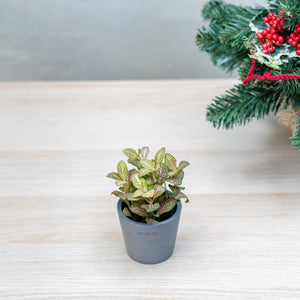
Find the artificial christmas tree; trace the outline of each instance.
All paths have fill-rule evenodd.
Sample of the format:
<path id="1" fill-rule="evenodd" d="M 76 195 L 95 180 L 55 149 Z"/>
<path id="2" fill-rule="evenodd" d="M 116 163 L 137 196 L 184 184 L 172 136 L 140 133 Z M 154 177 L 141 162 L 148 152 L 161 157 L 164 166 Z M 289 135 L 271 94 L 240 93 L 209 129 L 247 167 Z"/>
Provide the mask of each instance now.
<path id="1" fill-rule="evenodd" d="M 243 125 L 255 118 L 259 119 L 270 113 L 281 114 L 280 120 L 292 129 L 292 142 L 300 151 L 300 40 L 300 0 L 277 0 L 269 1 L 269 7 L 265 8 L 261 6 L 251 7 L 244 7 L 213 0 L 207 3 L 203 8 L 202 12 L 204 19 L 210 21 L 209 25 L 198 30 L 196 37 L 196 43 L 200 49 L 209 53 L 214 64 L 229 72 L 238 68 L 238 73 L 242 83 L 233 87 L 222 96 L 216 98 L 207 110 L 207 119 L 216 127 L 232 128 L 237 125 Z"/>

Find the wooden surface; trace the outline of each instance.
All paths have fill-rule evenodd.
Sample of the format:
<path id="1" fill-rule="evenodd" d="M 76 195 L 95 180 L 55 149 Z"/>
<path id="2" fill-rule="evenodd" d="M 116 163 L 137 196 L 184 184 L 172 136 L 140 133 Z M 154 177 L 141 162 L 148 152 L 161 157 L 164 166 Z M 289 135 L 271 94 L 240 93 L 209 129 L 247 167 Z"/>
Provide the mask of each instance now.
<path id="1" fill-rule="evenodd" d="M 289 144 L 289 130 L 279 124 L 271 117 L 231 131 L 216 130 L 205 119 L 205 108 L 214 96 L 219 95 L 236 82 L 231 80 L 191 80 L 183 81 L 90 82 L 58 83 L 0 83 L 0 299 L 229 299 L 300 299 L 300 153 Z M 190 161 L 191 166 L 186 169 L 185 185 L 191 201 L 184 205 L 174 255 L 166 262 L 156 265 L 142 265 L 131 260 L 126 254 L 116 211 L 117 199 L 109 194 L 114 188 L 113 180 L 105 178 L 105 174 L 115 169 L 125 147 L 135 147 L 149 145 L 153 153 L 163 145 L 178 158 Z"/>

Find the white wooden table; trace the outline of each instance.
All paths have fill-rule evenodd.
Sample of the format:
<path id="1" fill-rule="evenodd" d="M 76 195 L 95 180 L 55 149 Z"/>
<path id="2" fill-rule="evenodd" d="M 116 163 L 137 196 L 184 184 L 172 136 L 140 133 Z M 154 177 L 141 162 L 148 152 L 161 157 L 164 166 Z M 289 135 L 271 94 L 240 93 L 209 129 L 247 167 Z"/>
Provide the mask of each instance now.
<path id="1" fill-rule="evenodd" d="M 82 82 L 64 83 L 0 83 L 0 299 L 7 299 L 252 299 L 300 299 L 300 153 L 290 145 L 288 129 L 278 124 L 272 117 L 232 131 L 216 130 L 205 119 L 205 108 L 214 96 L 219 95 L 236 82 L 231 80 L 190 80 L 182 81 Z M 153 153 L 163 145 L 179 159 L 190 160 L 191 166 L 186 169 L 185 184 L 191 202 L 184 205 L 174 254 L 168 261 L 155 265 L 142 265 L 131 260 L 126 254 L 116 211 L 117 199 L 109 194 L 114 188 L 114 182 L 104 176 L 116 168 L 117 163 L 123 156 L 121 150 L 126 147 L 140 147 L 148 144 Z"/>

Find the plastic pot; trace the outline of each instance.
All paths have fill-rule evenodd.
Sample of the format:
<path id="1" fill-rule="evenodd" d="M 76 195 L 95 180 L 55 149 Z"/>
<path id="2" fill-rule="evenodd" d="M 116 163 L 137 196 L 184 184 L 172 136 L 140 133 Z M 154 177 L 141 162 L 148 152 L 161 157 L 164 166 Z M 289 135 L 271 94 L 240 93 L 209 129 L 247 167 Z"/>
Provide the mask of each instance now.
<path id="1" fill-rule="evenodd" d="M 177 208 L 175 214 L 168 219 L 158 223 L 152 224 L 139 223 L 130 219 L 123 214 L 122 209 L 122 200 L 120 199 L 117 205 L 117 209 L 125 243 L 128 255 L 134 260 L 140 263 L 147 264 L 154 264 L 162 262 L 168 259 L 172 255 L 174 250 L 181 210 L 182 205 L 180 201 L 177 201 Z"/>

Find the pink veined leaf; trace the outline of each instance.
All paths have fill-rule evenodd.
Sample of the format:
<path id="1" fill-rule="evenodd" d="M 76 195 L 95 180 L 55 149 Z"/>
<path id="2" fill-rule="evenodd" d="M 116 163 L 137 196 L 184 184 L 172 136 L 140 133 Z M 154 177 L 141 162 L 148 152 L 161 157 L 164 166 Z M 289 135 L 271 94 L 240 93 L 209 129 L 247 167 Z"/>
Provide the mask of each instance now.
<path id="1" fill-rule="evenodd" d="M 118 164 L 117 166 L 117 170 L 120 177 L 125 181 L 127 180 L 128 172 L 128 170 L 126 164 L 122 159 Z"/>
<path id="2" fill-rule="evenodd" d="M 127 148 L 123 150 L 123 152 L 127 157 L 135 159 L 138 155 L 136 151 L 134 149 L 130 148 Z"/>
<path id="3" fill-rule="evenodd" d="M 142 208 L 137 205 L 132 205 L 130 208 L 131 212 L 132 212 L 140 216 L 145 217 L 148 215 L 145 209 Z"/>
<path id="4" fill-rule="evenodd" d="M 176 186 L 169 184 L 169 187 L 174 194 L 176 194 L 180 192 L 180 191 L 186 189 L 183 187 Z"/>
<path id="5" fill-rule="evenodd" d="M 156 213 L 157 216 L 158 214 L 158 216 L 164 213 L 171 211 L 175 206 L 177 202 L 177 200 L 173 198 L 169 199 L 168 199 L 163 202 L 160 207 Z"/>
<path id="6" fill-rule="evenodd" d="M 140 206 L 143 208 L 149 213 L 156 211 L 160 206 L 160 204 L 159 203 L 156 203 L 152 204 L 144 204 Z"/>
<path id="7" fill-rule="evenodd" d="M 155 192 L 153 196 L 155 198 L 156 198 L 162 195 L 165 191 L 165 187 L 164 187 L 160 185 L 155 185 Z"/>
<path id="8" fill-rule="evenodd" d="M 162 162 L 165 155 L 165 147 L 162 148 L 158 151 L 157 152 L 155 155 L 155 162 L 156 168 L 160 167 Z"/>
<path id="9" fill-rule="evenodd" d="M 150 173 L 151 171 L 151 170 L 144 168 L 140 170 L 139 171 L 139 176 L 142 177 Z"/>
<path id="10" fill-rule="evenodd" d="M 127 162 L 133 165 L 139 169 L 143 168 L 142 167 L 142 166 L 138 160 L 136 159 L 130 158 L 126 161 L 129 161 Z"/>
<path id="11" fill-rule="evenodd" d="M 112 194 L 119 198 L 123 200 L 125 199 L 125 194 L 119 191 L 114 191 L 110 194 Z"/>
<path id="12" fill-rule="evenodd" d="M 147 224 L 152 224 L 157 223 L 159 222 L 154 219 L 153 218 L 147 217 L 146 220 Z"/>
<path id="13" fill-rule="evenodd" d="M 146 146 L 141 149 L 141 154 L 142 158 L 146 159 L 149 153 L 149 147 Z"/>
<path id="14" fill-rule="evenodd" d="M 175 199 L 179 200 L 184 199 L 188 199 L 188 197 L 183 193 L 182 192 L 178 193 L 175 197 Z"/>
<path id="15" fill-rule="evenodd" d="M 120 176 L 119 177 L 118 173 L 114 172 L 112 172 L 106 175 L 108 176 L 106 177 L 111 178 L 115 180 L 122 180 Z"/>
<path id="16" fill-rule="evenodd" d="M 190 165 L 190 163 L 186 161 L 181 161 L 179 164 L 179 169 L 181 169 L 181 170 Z"/>
<path id="17" fill-rule="evenodd" d="M 155 167 L 153 162 L 150 160 L 146 159 L 142 159 L 141 162 L 142 166 L 147 169 L 151 171 L 155 171 Z"/>
<path id="18" fill-rule="evenodd" d="M 158 178 L 159 182 L 164 182 L 168 177 L 168 170 L 167 166 L 163 163 L 162 162 L 160 169 L 158 171 Z"/>
<path id="19" fill-rule="evenodd" d="M 123 214 L 128 217 L 132 217 L 132 215 L 127 207 L 126 206 L 123 210 Z"/>
<path id="20" fill-rule="evenodd" d="M 177 162 L 174 156 L 168 153 L 166 153 L 165 156 L 165 163 L 168 168 L 174 171 L 177 169 L 176 166 L 176 162 Z"/>
<path id="21" fill-rule="evenodd" d="M 125 196 L 127 200 L 133 201 L 137 201 L 140 200 L 136 198 L 134 194 L 135 193 L 126 193 Z"/>
<path id="22" fill-rule="evenodd" d="M 137 189 L 141 189 L 142 188 L 142 184 L 141 179 L 138 175 L 138 173 L 134 173 L 131 177 L 131 181 L 133 184 Z"/>

